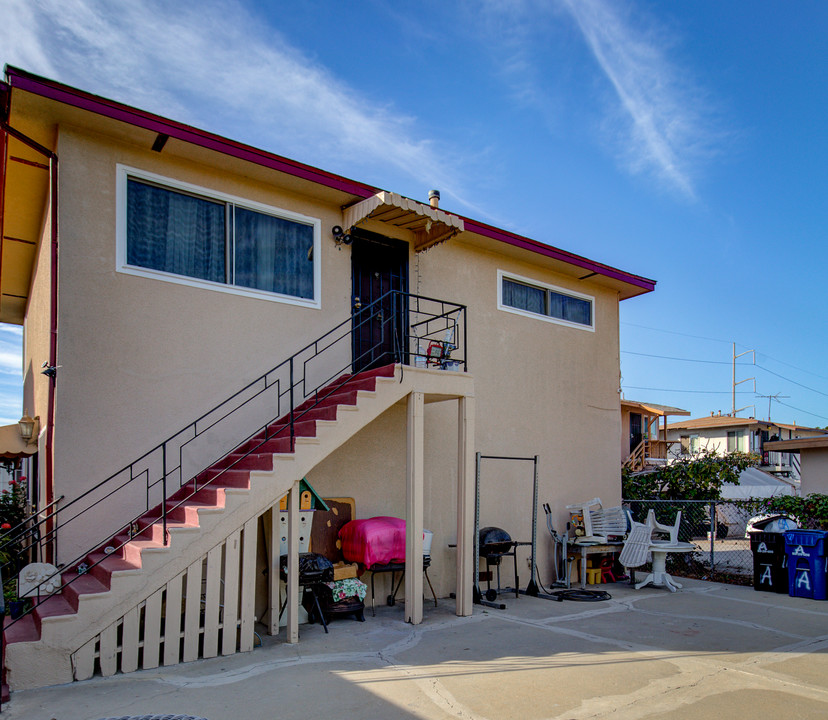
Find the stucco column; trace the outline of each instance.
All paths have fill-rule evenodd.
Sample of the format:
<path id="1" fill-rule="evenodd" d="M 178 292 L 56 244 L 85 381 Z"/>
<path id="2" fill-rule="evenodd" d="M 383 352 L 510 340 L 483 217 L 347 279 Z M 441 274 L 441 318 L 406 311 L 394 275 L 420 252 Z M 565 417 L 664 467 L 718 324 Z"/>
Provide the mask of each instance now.
<path id="1" fill-rule="evenodd" d="M 457 541 L 456 616 L 470 616 L 473 611 L 473 595 L 474 577 L 473 556 L 474 508 L 475 504 L 474 491 L 475 463 L 474 441 L 475 431 L 475 402 L 473 397 L 461 397 L 458 402 L 458 460 L 457 483 Z"/>
<path id="2" fill-rule="evenodd" d="M 279 524 L 280 520 L 279 501 L 270 509 L 271 521 L 269 544 L 270 551 L 269 556 L 270 566 L 268 570 L 268 634 L 277 635 L 279 631 L 280 597 L 280 529 Z"/>
<path id="3" fill-rule="evenodd" d="M 405 613 L 406 621 L 415 624 L 421 624 L 423 617 L 423 511 L 424 457 L 424 394 L 420 392 L 412 392 L 408 397 L 407 428 L 406 546 L 405 585 Z"/>
<path id="4" fill-rule="evenodd" d="M 287 617 L 286 637 L 288 643 L 298 643 L 299 638 L 298 617 L 299 599 L 298 595 L 299 585 L 299 483 L 297 482 L 288 494 L 288 530 L 287 537 L 288 573 L 286 587 Z"/>

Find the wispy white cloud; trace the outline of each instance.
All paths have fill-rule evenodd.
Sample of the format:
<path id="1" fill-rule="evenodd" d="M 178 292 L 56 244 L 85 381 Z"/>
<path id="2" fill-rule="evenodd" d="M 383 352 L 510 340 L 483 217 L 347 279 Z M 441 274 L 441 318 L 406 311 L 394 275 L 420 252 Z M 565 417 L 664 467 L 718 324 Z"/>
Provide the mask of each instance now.
<path id="1" fill-rule="evenodd" d="M 456 158 L 427 138 L 418 136 L 416 119 L 392 107 L 381 106 L 360 96 L 350 85 L 292 45 L 277 29 L 266 25 L 236 0 L 109 2 L 105 0 L 0 0 L 6 27 L 2 59 L 55 79 L 329 169 L 358 167 L 362 170 L 391 166 L 427 187 L 438 187 L 467 207 L 456 172 Z"/>
<path id="2" fill-rule="evenodd" d="M 13 374 L 19 377 L 21 376 L 21 357 L 19 351 L 15 351 L 14 349 L 7 349 L 4 347 L 0 347 L 0 373 L 7 374 Z"/>
<path id="3" fill-rule="evenodd" d="M 516 101 L 539 112 L 553 129 L 558 126 L 561 114 L 573 107 L 555 97 L 571 91 L 566 83 L 572 81 L 571 70 L 558 67 L 550 74 L 548 50 L 551 42 L 565 47 L 574 41 L 564 30 L 573 22 L 611 91 L 606 93 L 600 125 L 605 142 L 629 173 L 653 175 L 668 189 L 694 200 L 696 174 L 702 162 L 712 154 L 721 139 L 709 98 L 692 82 L 692 69 L 678 66 L 671 55 L 676 38 L 638 7 L 635 19 L 624 11 L 634 6 L 602 0 L 559 0 L 555 3 L 538 0 L 486 0 L 481 20 L 504 53 L 499 59 L 500 71 L 510 84 Z M 550 75 L 560 76 L 553 88 L 548 85 Z M 582 98 L 582 87 L 574 94 Z"/>
<path id="4" fill-rule="evenodd" d="M 621 6 L 602 0 L 559 0 L 575 20 L 596 61 L 613 88 L 622 110 L 629 122 L 631 144 L 624 154 L 634 171 L 650 170 L 690 199 L 694 197 L 693 164 L 712 149 L 715 134 L 705 115 L 705 102 L 688 78 L 689 71 L 676 68 L 664 49 L 670 42 L 651 26 L 648 30 L 633 26 L 621 13 Z"/>

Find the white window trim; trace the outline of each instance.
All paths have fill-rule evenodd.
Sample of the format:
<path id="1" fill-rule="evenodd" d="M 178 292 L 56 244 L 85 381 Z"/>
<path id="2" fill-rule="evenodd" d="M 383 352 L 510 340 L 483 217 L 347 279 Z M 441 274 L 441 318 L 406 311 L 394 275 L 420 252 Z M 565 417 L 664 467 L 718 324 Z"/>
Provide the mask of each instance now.
<path id="1" fill-rule="evenodd" d="M 596 306 L 594 296 L 581 293 L 565 288 L 553 285 L 498 269 L 497 274 L 497 306 L 499 310 L 555 324 L 591 332 L 595 332 L 595 310 Z M 591 305 L 591 325 L 586 325 L 523 310 L 503 304 L 503 279 L 511 280 L 572 297 L 589 301 Z"/>
<path id="2" fill-rule="evenodd" d="M 116 272 L 169 282 L 182 285 L 310 308 L 321 309 L 321 220 L 264 204 L 124 165 L 116 164 Z M 229 202 L 241 207 L 312 226 L 313 230 L 314 298 L 309 299 L 188 277 L 127 264 L 127 181 L 130 177 L 149 181 L 172 190 L 180 190 L 221 202 Z"/>

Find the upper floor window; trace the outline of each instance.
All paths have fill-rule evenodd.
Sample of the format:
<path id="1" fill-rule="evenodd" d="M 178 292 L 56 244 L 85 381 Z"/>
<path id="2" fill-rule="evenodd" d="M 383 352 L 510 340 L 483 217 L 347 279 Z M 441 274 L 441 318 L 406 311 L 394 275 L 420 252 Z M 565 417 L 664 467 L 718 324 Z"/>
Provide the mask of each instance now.
<path id="1" fill-rule="evenodd" d="M 728 453 L 741 451 L 743 444 L 742 438 L 744 437 L 743 431 L 740 430 L 736 431 L 727 431 L 727 443 L 726 447 Z"/>
<path id="2" fill-rule="evenodd" d="M 538 282 L 499 271 L 498 275 L 499 283 L 499 308 L 507 311 L 541 317 L 546 320 L 574 327 L 594 330 L 594 298 L 590 296 Z"/>
<path id="3" fill-rule="evenodd" d="M 319 307 L 319 282 L 318 249 L 320 224 L 318 220 L 119 166 L 118 171 L 118 244 L 119 266 L 122 271 L 226 290 L 240 294 L 267 294 L 275 299 Z"/>

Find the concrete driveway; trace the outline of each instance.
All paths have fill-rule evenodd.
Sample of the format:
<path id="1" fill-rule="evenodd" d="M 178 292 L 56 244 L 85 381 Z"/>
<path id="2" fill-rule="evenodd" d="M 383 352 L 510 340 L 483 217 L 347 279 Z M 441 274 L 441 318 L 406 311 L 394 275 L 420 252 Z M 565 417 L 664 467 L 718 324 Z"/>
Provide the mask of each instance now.
<path id="1" fill-rule="evenodd" d="M 334 621 L 327 636 L 319 625 L 301 626 L 301 644 L 290 646 L 269 637 L 252 653 L 14 694 L 2 720 L 88 720 L 125 715 L 183 713 L 215 720 L 305 720 L 309 718 L 509 720 L 611 718 L 707 719 L 828 718 L 828 602 L 762 593 L 747 588 L 684 580 L 684 589 L 674 594 L 650 587 L 637 591 L 625 584 L 604 586 L 614 597 L 600 603 L 554 602 L 541 599 L 505 597 L 506 611 L 477 607 L 472 618 L 455 618 L 452 601 L 444 600 L 437 609 L 427 604 L 425 622 L 416 628 L 402 623 L 402 607 L 382 607 L 363 624 L 345 618 Z"/>

